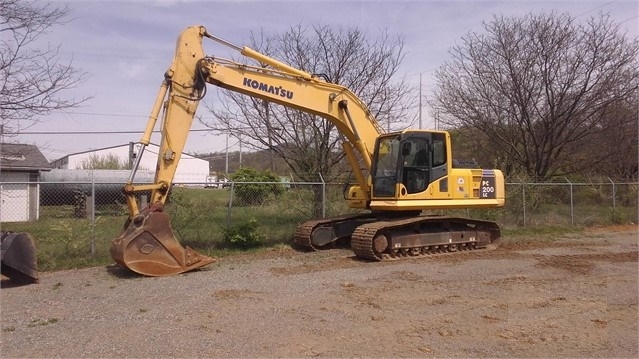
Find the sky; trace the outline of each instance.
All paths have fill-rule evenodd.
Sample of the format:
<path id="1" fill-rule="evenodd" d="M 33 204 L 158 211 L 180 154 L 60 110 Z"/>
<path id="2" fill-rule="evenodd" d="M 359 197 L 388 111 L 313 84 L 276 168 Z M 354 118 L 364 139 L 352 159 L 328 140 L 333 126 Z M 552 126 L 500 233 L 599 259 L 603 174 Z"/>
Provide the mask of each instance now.
<path id="1" fill-rule="evenodd" d="M 14 139 L 19 142 L 37 145 L 50 161 L 70 154 L 135 142 L 140 140 L 164 74 L 171 62 L 177 37 L 184 28 L 193 25 L 204 25 L 209 33 L 240 46 L 248 45 L 251 33 L 264 29 L 266 33 L 282 32 L 296 25 L 324 25 L 360 28 L 373 37 L 382 30 L 404 37 L 406 54 L 399 76 L 405 76 L 427 96 L 435 87 L 432 73 L 449 59 L 448 50 L 470 32 L 482 32 L 482 23 L 491 20 L 494 15 L 522 16 L 528 13 L 550 12 L 565 13 L 584 21 L 601 11 L 607 13 L 632 36 L 636 37 L 639 18 L 638 2 L 627 0 L 599 1 L 470 1 L 404 1 L 400 0 L 388 1 L 306 1 L 136 0 L 76 0 L 66 1 L 52 0 L 53 5 L 68 5 L 71 11 L 68 23 L 54 27 L 42 40 L 42 44 L 61 45 L 61 60 L 72 61 L 73 66 L 90 76 L 82 86 L 66 92 L 66 96 L 80 98 L 88 96 L 93 97 L 81 106 L 65 113 L 55 113 L 39 118 L 39 122 Z M 192 131 L 185 147 L 185 153 L 224 152 L 227 148 L 227 136 L 203 131 Z M 228 48 L 216 43 L 205 43 L 206 54 L 235 59 L 239 55 Z M 434 128 L 434 123 L 424 103 L 422 109 L 422 128 Z M 229 150 L 239 150 L 238 139 L 229 137 Z M 194 120 L 192 130 L 205 129 L 203 125 Z M 159 144 L 159 135 L 154 135 L 151 142 Z M 199 115 L 207 115 L 201 103 Z M 89 134 L 67 134 L 63 132 L 89 132 Z"/>

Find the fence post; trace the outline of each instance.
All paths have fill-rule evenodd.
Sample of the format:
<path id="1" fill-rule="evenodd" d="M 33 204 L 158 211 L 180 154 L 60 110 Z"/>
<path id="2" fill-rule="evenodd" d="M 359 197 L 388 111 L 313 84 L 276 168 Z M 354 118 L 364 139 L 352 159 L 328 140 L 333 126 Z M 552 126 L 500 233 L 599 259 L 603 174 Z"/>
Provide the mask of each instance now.
<path id="1" fill-rule="evenodd" d="M 526 201 L 525 184 L 523 180 L 518 176 L 517 177 L 521 183 L 522 189 L 522 197 L 523 217 L 523 225 L 525 229 L 526 227 Z"/>
<path id="2" fill-rule="evenodd" d="M 570 204 L 571 222 L 571 226 L 574 226 L 574 215 L 573 196 L 573 185 L 571 181 L 566 178 L 568 177 L 564 177 L 567 182 L 569 183 L 570 189 Z"/>
<path id="3" fill-rule="evenodd" d="M 228 205 L 227 220 L 227 229 L 231 227 L 232 204 L 233 199 L 234 187 L 234 182 L 232 181 L 230 185 L 230 192 Z"/>
<path id="4" fill-rule="evenodd" d="M 528 227 L 527 226 L 526 207 L 526 199 L 525 182 L 522 181 L 522 192 L 523 202 L 522 200 L 523 206 L 523 210 L 524 228 Z"/>
<path id="5" fill-rule="evenodd" d="M 322 182 L 322 218 L 326 218 L 326 184 L 321 174 L 322 173 L 318 173 L 320 178 Z"/>
<path id="6" fill-rule="evenodd" d="M 610 177 L 607 177 L 610 182 L 611 182 L 612 186 L 612 199 L 613 215 L 613 219 L 615 215 L 616 205 L 616 190 L 614 181 L 611 180 Z"/>
<path id="7" fill-rule="evenodd" d="M 96 253 L 95 236 L 95 214 L 96 200 L 95 181 L 94 172 L 92 169 L 91 174 L 91 211 L 90 215 L 91 219 L 91 235 L 90 252 L 93 257 Z"/>

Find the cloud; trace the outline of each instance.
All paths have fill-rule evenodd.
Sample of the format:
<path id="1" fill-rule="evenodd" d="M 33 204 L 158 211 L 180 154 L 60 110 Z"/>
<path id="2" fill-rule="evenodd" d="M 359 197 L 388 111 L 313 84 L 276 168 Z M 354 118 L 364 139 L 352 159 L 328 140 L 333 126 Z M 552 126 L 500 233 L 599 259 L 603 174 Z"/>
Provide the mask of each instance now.
<path id="1" fill-rule="evenodd" d="M 142 63 L 126 61 L 122 60 L 118 60 L 118 65 L 119 73 L 123 74 L 126 79 L 133 79 L 137 77 L 142 73 L 149 68 Z"/>

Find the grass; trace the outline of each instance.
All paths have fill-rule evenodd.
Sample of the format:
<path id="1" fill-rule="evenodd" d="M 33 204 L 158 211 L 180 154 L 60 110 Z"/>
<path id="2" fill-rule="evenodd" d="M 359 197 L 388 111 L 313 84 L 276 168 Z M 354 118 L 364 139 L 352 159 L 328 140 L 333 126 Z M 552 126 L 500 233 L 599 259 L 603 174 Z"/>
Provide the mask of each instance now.
<path id="1" fill-rule="evenodd" d="M 242 203 L 241 199 L 231 197 L 231 192 L 227 189 L 175 188 L 166 207 L 176 239 L 183 245 L 187 245 L 206 255 L 220 257 L 288 245 L 298 224 L 313 218 L 312 193 L 308 188 L 288 190 L 277 198 L 270 198 L 260 205 L 249 206 Z M 94 222 L 89 218 L 74 218 L 74 209 L 72 205 L 41 206 L 39 221 L 20 223 L 2 223 L 2 230 L 30 232 L 36 241 L 39 270 L 46 271 L 107 265 L 113 263 L 109 250 L 113 238 L 117 237 L 127 217 L 126 206 L 119 204 L 97 205 Z M 507 201 L 508 205 L 502 209 L 461 210 L 441 211 L 434 213 L 496 221 L 502 228 L 502 236 L 555 235 L 577 232 L 592 226 L 602 226 L 637 222 L 637 206 L 618 207 L 613 211 L 610 207 L 592 204 L 576 204 L 571 217 L 570 206 L 561 204 L 542 204 L 533 209 L 527 207 L 525 221 L 523 210 L 514 203 Z M 259 247 L 247 249 L 237 248 L 224 237 L 224 229 L 248 222 L 253 219 L 257 222 L 254 232 L 260 239 Z M 327 195 L 327 216 L 351 212 L 347 207 L 338 188 L 333 188 Z"/>
<path id="2" fill-rule="evenodd" d="M 502 230 L 502 236 L 507 237 L 550 236 L 555 236 L 568 234 L 573 233 L 578 233 L 583 232 L 584 228 L 582 227 L 558 226 L 554 226 L 546 225 L 548 226 L 530 227 L 513 227 L 507 228 Z"/>

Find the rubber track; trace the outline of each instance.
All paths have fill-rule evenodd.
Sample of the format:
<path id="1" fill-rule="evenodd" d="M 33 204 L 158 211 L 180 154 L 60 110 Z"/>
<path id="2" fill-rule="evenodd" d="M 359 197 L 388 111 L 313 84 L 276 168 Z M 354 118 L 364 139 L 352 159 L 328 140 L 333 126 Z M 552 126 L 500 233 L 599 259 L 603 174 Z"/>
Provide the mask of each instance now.
<path id="1" fill-rule="evenodd" d="M 382 220 L 371 223 L 361 225 L 353 232 L 351 239 L 351 247 L 357 257 L 372 260 L 379 261 L 387 259 L 397 259 L 388 251 L 378 254 L 373 249 L 373 240 L 379 231 L 410 225 L 415 223 L 442 220 L 455 220 L 462 222 L 474 224 L 487 223 L 487 222 L 453 217 L 441 216 L 435 216 L 431 217 L 416 217 L 392 220 Z M 420 247 L 417 251 L 407 254 L 411 257 L 432 254 L 439 252 L 451 252 L 453 248 L 445 244 L 437 245 L 437 251 L 432 251 L 428 250 L 430 246 Z M 475 242 L 466 242 L 464 243 L 457 243 L 454 248 L 463 250 L 468 249 L 476 249 Z M 494 238 L 494 243 L 497 243 L 498 238 Z M 493 250 L 496 246 L 489 246 Z M 406 253 L 400 252 L 402 254 Z"/>
<path id="2" fill-rule="evenodd" d="M 326 224 L 333 222 L 337 222 L 342 221 L 346 219 L 362 217 L 369 216 L 369 214 L 361 215 L 363 214 L 350 214 L 341 216 L 321 219 L 311 220 L 305 222 L 299 225 L 296 229 L 294 233 L 293 239 L 295 244 L 301 248 L 310 251 L 315 251 L 319 249 L 313 245 L 311 241 L 311 235 L 314 229 L 321 225 Z"/>
<path id="3" fill-rule="evenodd" d="M 316 226 L 326 222 L 326 220 L 310 220 L 299 225 L 296 229 L 294 235 L 294 240 L 295 244 L 305 250 L 311 251 L 315 251 L 318 249 L 311 243 L 311 239 L 310 237 L 313 230 Z"/>

